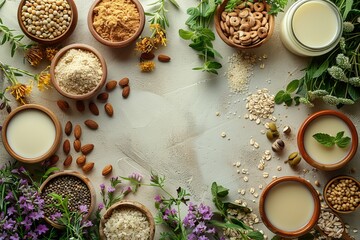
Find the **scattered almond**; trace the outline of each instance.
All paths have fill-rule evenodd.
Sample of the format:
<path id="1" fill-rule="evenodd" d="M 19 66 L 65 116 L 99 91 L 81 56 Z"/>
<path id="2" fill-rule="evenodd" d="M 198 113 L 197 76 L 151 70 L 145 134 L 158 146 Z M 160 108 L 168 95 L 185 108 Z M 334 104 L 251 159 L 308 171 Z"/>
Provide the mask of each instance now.
<path id="1" fill-rule="evenodd" d="M 67 136 L 69 136 L 71 134 L 72 130 L 72 125 L 71 121 L 68 121 L 65 126 L 64 131 Z"/>
<path id="2" fill-rule="evenodd" d="M 92 113 L 97 116 L 99 115 L 99 110 L 97 106 L 94 102 L 91 101 L 89 104 L 89 109 L 91 112 Z"/>
<path id="3" fill-rule="evenodd" d="M 128 86 L 129 82 L 129 78 L 125 77 L 126 78 L 122 78 L 119 82 L 120 87 L 124 88 L 124 87 Z"/>
<path id="4" fill-rule="evenodd" d="M 68 155 L 65 160 L 64 159 L 63 165 L 66 167 L 70 166 L 72 162 L 72 156 L 70 155 Z"/>
<path id="5" fill-rule="evenodd" d="M 78 100 L 77 102 L 76 100 L 76 109 L 80 112 L 84 112 L 85 110 L 85 104 L 82 100 Z"/>
<path id="6" fill-rule="evenodd" d="M 64 112 L 67 112 L 70 108 L 69 104 L 64 100 L 58 100 L 57 103 L 58 107 Z"/>
<path id="7" fill-rule="evenodd" d="M 99 94 L 98 93 L 97 99 L 102 102 L 106 102 L 108 100 L 109 94 L 107 92 L 103 92 Z"/>
<path id="8" fill-rule="evenodd" d="M 86 163 L 82 168 L 83 172 L 87 173 L 88 172 L 92 170 L 94 166 L 94 163 L 92 162 L 88 162 L 90 163 Z"/>
<path id="9" fill-rule="evenodd" d="M 82 154 L 87 155 L 94 149 L 94 145 L 92 144 L 87 144 L 83 146 L 82 145 L 81 150 Z"/>
<path id="10" fill-rule="evenodd" d="M 107 82 L 105 87 L 107 91 L 111 91 L 116 88 L 117 84 L 117 81 L 113 80 L 112 80 L 108 82 Z"/>
<path id="11" fill-rule="evenodd" d="M 102 173 L 103 176 L 105 176 L 111 173 L 112 171 L 112 165 L 110 164 L 108 165 L 107 165 L 103 168 Z"/>
<path id="12" fill-rule="evenodd" d="M 170 57 L 166 55 L 161 54 L 159 55 L 158 56 L 158 60 L 161 62 L 170 62 L 171 58 Z"/>
<path id="13" fill-rule="evenodd" d="M 78 152 L 81 150 L 81 141 L 78 139 L 76 139 L 73 144 L 74 149 L 77 153 Z"/>
<path id="14" fill-rule="evenodd" d="M 140 57 L 141 60 L 151 60 L 155 58 L 155 55 L 151 52 L 147 53 L 142 53 Z"/>
<path id="15" fill-rule="evenodd" d="M 128 98 L 128 97 L 130 93 L 130 87 L 129 86 L 125 86 L 123 89 L 122 94 L 123 98 Z"/>
<path id="16" fill-rule="evenodd" d="M 74 131 L 74 136 L 76 139 L 80 139 L 82 132 L 81 126 L 77 124 L 76 126 L 75 124 Z"/>
<path id="17" fill-rule="evenodd" d="M 105 111 L 108 116 L 112 117 L 114 112 L 112 105 L 110 103 L 106 103 L 104 106 Z"/>
<path id="18" fill-rule="evenodd" d="M 86 162 L 86 156 L 84 155 L 82 155 L 78 157 L 76 161 L 77 165 L 79 166 L 83 166 Z"/>
<path id="19" fill-rule="evenodd" d="M 93 120 L 89 119 L 85 121 L 84 124 L 89 128 L 94 130 L 98 129 L 98 125 L 97 122 L 96 122 Z"/>
<path id="20" fill-rule="evenodd" d="M 56 155 L 52 155 L 49 159 L 48 162 L 50 167 L 51 166 L 56 165 L 56 164 L 59 160 L 59 156 L 55 154 Z"/>
<path id="21" fill-rule="evenodd" d="M 69 154 L 70 150 L 70 141 L 67 139 L 66 139 L 63 144 L 63 150 L 65 154 Z"/>

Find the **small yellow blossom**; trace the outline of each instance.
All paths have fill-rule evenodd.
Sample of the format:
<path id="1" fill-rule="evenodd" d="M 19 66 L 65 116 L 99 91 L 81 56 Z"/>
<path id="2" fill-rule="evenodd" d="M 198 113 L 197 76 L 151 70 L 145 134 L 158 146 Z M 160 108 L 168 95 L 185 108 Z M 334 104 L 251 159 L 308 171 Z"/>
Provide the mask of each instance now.
<path id="1" fill-rule="evenodd" d="M 50 61 L 52 60 L 58 51 L 59 50 L 53 47 L 48 47 L 45 49 L 45 53 L 46 59 L 48 59 Z"/>
<path id="2" fill-rule="evenodd" d="M 22 104 L 26 104 L 26 97 L 31 94 L 32 88 L 32 83 L 28 84 L 30 85 L 21 84 L 23 83 L 18 83 L 9 87 L 8 88 L 8 89 L 10 92 L 15 98 L 18 102 Z"/>
<path id="3" fill-rule="evenodd" d="M 44 89 L 48 89 L 50 85 L 50 80 L 51 78 L 50 73 L 45 70 L 44 71 L 37 75 L 36 76 L 37 86 L 40 91 L 43 91 Z"/>
<path id="4" fill-rule="evenodd" d="M 36 66 L 40 63 L 43 58 L 43 52 L 42 48 L 38 45 L 34 45 L 36 46 L 33 46 L 29 49 L 27 50 L 25 54 L 25 58 L 30 64 L 31 65 L 35 67 Z"/>
<path id="5" fill-rule="evenodd" d="M 137 50 L 144 53 L 148 53 L 152 51 L 155 46 L 152 38 L 146 37 L 145 38 L 141 38 L 136 44 L 136 50 Z"/>
<path id="6" fill-rule="evenodd" d="M 155 63 L 152 61 L 143 61 L 142 63 L 141 61 L 139 65 L 142 72 L 149 72 L 153 71 L 155 67 Z"/>
<path id="7" fill-rule="evenodd" d="M 153 38 L 154 40 L 155 46 L 161 45 L 166 46 L 166 42 L 167 42 L 165 30 L 158 24 L 151 24 L 150 27 L 154 32 L 155 33 Z"/>

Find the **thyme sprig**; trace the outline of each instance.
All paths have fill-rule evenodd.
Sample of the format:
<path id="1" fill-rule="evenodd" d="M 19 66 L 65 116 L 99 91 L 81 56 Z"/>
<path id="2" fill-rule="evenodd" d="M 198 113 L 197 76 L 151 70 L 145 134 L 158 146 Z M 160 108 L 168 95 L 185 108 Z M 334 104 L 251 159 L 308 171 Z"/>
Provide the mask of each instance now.
<path id="1" fill-rule="evenodd" d="M 193 68 L 193 70 L 200 70 L 214 74 L 218 74 L 217 70 L 223 66 L 214 59 L 217 57 L 221 58 L 220 53 L 215 50 L 212 43 L 215 39 L 215 33 L 210 29 L 210 25 L 212 21 L 217 7 L 221 2 L 221 0 L 201 0 L 199 4 L 195 7 L 188 8 L 187 13 L 189 16 L 185 23 L 190 30 L 179 29 L 179 36 L 185 40 L 190 40 L 192 43 L 188 46 L 198 52 L 198 56 L 203 60 L 203 66 Z"/>

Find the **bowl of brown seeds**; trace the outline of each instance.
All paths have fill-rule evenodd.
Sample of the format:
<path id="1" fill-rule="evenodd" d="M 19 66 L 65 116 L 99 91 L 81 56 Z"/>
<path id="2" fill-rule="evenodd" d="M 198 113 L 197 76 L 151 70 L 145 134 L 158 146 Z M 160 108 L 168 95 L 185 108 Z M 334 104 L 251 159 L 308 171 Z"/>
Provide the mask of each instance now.
<path id="1" fill-rule="evenodd" d="M 333 178 L 325 185 L 323 194 L 325 200 L 327 204 L 334 212 L 339 213 L 350 213 L 355 211 L 359 208 L 360 204 L 360 185 L 359 181 L 352 177 L 343 175 Z"/>
<path id="2" fill-rule="evenodd" d="M 242 1 L 232 10 L 226 10 L 225 8 L 229 0 L 224 0 L 217 8 L 214 19 L 216 31 L 222 40 L 229 46 L 240 49 L 248 49 L 258 47 L 268 41 L 274 31 L 275 19 L 273 15 L 268 14 L 270 7 L 265 1 L 258 1 L 254 2 L 250 1 Z"/>
<path id="3" fill-rule="evenodd" d="M 20 27 L 26 36 L 32 40 L 41 44 L 48 45 L 53 45 L 62 42 L 72 34 L 77 24 L 78 15 L 76 6 L 73 0 L 21 0 L 20 4 L 19 4 L 17 16 Z"/>
<path id="4" fill-rule="evenodd" d="M 46 206 L 44 210 L 45 218 L 46 222 L 58 229 L 62 229 L 64 226 L 56 222 L 56 220 L 52 220 L 54 215 L 60 211 L 53 207 L 49 206 L 55 203 L 55 200 L 48 194 L 55 193 L 62 196 L 64 198 L 68 197 L 68 207 L 70 212 L 80 211 L 80 206 L 85 205 L 89 211 L 84 215 L 83 220 L 85 220 L 89 218 L 93 210 L 95 205 L 95 201 L 96 197 L 94 189 L 90 180 L 83 175 L 75 171 L 63 171 L 54 174 L 48 177 L 43 183 L 40 187 L 40 193 L 45 202 Z"/>

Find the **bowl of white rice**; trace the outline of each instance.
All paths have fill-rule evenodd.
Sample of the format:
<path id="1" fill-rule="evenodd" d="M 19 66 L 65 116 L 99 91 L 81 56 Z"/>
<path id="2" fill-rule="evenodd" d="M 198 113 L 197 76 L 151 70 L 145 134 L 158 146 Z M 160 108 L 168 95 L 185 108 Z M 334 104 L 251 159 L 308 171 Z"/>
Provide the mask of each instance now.
<path id="1" fill-rule="evenodd" d="M 145 206 L 138 202 L 132 201 L 121 201 L 116 203 L 109 208 L 102 217 L 99 228 L 100 236 L 101 240 L 125 240 L 129 239 L 136 240 L 153 240 L 155 232 L 155 226 L 154 219 L 151 213 Z"/>

